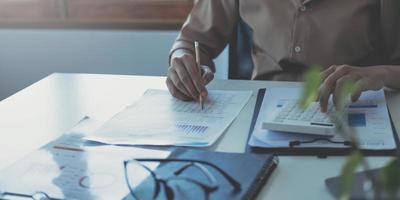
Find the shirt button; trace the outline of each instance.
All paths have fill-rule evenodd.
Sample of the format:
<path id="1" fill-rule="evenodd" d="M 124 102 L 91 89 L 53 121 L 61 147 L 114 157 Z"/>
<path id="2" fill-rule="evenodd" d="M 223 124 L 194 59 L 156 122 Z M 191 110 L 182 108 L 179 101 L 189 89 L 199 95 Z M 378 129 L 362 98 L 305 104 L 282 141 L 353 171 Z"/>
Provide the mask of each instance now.
<path id="1" fill-rule="evenodd" d="M 300 11 L 304 11 L 302 12 L 306 11 L 306 7 L 305 6 L 301 6 L 300 9 Z"/>
<path id="2" fill-rule="evenodd" d="M 294 49 L 296 53 L 299 53 L 301 51 L 301 47 L 300 46 L 296 46 Z"/>

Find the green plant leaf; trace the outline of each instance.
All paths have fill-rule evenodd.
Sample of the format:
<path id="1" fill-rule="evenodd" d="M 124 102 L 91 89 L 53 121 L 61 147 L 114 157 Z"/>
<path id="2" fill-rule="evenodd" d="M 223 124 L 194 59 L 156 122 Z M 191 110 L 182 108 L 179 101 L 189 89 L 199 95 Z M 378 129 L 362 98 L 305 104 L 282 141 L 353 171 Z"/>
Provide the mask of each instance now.
<path id="1" fill-rule="evenodd" d="M 354 144 L 358 144 L 357 141 L 353 141 L 353 139 L 357 139 L 356 136 L 354 129 L 348 125 L 347 119 L 344 114 L 344 113 L 336 111 L 329 113 L 329 117 L 333 124 L 334 122 L 335 126 L 337 135 L 338 134 L 343 137 L 343 139 L 347 141 L 351 141 Z"/>
<path id="2" fill-rule="evenodd" d="M 380 182 L 381 183 L 384 190 L 389 193 L 394 200 L 396 196 L 395 196 L 398 191 L 400 187 L 400 162 L 399 158 L 394 158 L 384 167 L 382 169 L 379 174 Z"/>
<path id="3" fill-rule="evenodd" d="M 357 90 L 358 86 L 356 83 L 356 82 L 349 80 L 350 81 L 345 81 L 343 86 L 340 92 L 339 93 L 338 101 L 336 107 L 337 110 L 341 113 L 343 113 L 345 109 L 345 107 L 349 100 L 351 95 Z"/>
<path id="4" fill-rule="evenodd" d="M 301 98 L 300 99 L 300 105 L 303 109 L 307 107 L 313 102 L 317 99 L 318 94 L 318 90 L 320 86 L 322 81 L 321 72 L 320 68 L 316 66 L 312 66 L 310 69 L 305 72 L 304 77 L 304 84 Z"/>
<path id="5" fill-rule="evenodd" d="M 359 166 L 363 159 L 363 156 L 361 152 L 357 150 L 352 153 L 347 159 L 345 164 L 342 169 L 341 174 L 340 194 L 340 199 L 349 199 L 349 197 L 351 190 L 353 182 L 354 174 L 355 169 Z"/>

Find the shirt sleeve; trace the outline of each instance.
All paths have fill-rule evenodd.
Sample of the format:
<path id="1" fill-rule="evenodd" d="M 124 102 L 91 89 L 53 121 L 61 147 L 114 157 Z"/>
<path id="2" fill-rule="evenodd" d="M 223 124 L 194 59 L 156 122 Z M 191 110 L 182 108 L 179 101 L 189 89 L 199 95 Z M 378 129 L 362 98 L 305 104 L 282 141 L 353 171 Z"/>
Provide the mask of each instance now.
<path id="1" fill-rule="evenodd" d="M 384 52 L 383 50 L 383 56 L 385 63 L 383 64 L 392 65 L 400 65 L 400 0 L 381 0 L 381 22 Z"/>
<path id="2" fill-rule="evenodd" d="M 175 51 L 179 49 L 184 49 L 190 52 L 194 53 L 194 47 L 193 45 L 194 41 L 198 41 L 200 45 L 201 57 L 201 64 L 210 66 L 215 72 L 215 68 L 212 60 L 219 55 L 229 41 L 236 26 L 238 19 L 238 9 L 237 0 L 198 0 L 182 27 L 180 33 L 174 43 L 170 52 L 170 58 Z"/>

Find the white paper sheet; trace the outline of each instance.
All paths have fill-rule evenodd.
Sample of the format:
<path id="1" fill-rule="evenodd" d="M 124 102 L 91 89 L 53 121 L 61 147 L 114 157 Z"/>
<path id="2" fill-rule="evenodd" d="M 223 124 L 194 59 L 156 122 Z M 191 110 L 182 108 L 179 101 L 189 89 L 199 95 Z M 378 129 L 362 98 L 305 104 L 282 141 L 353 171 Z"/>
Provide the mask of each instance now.
<path id="1" fill-rule="evenodd" d="M 215 90 L 209 90 L 209 96 L 202 111 L 198 102 L 189 102 L 181 101 L 171 96 L 168 91 L 151 89 L 146 91 L 142 98 L 137 102 L 119 113 L 108 121 L 93 134 L 84 138 L 86 139 L 109 144 L 142 145 L 165 145 L 188 146 L 208 146 L 212 144 L 219 138 L 238 115 L 250 98 L 252 91 L 237 91 Z"/>
<path id="2" fill-rule="evenodd" d="M 82 140 L 82 136 L 87 132 L 98 126 L 98 123 L 86 117 L 72 130 L 58 139 L 46 145 L 39 150 L 32 153 L 4 170 L 0 174 L 0 187 L 3 192 L 8 192 L 31 195 L 37 192 L 44 192 L 53 198 L 64 199 L 85 199 L 89 200 L 94 199 L 98 200 L 121 199 L 131 195 L 125 182 L 123 161 L 135 158 L 167 158 L 171 151 L 152 150 L 132 147 L 119 147 L 108 145 L 86 147 L 84 144 L 86 140 Z M 148 165 L 153 170 L 158 165 Z M 17 198 L 13 196 L 12 199 Z"/>
<path id="3" fill-rule="evenodd" d="M 358 102 L 353 103 L 353 108 L 349 108 L 348 111 L 351 114 L 362 114 L 365 119 L 365 124 L 354 126 L 355 131 L 360 141 L 360 145 L 362 149 L 380 150 L 389 149 L 394 149 L 396 146 L 392 128 L 391 127 L 389 115 L 383 90 L 377 91 L 369 91 L 363 92 Z M 268 89 L 266 92 L 255 127 L 249 142 L 249 146 L 260 147 L 288 147 L 291 141 L 308 141 L 321 137 L 319 136 L 295 133 L 288 133 L 276 131 L 271 131 L 263 129 L 261 127 L 262 122 L 273 114 L 278 101 L 282 99 L 298 99 L 302 88 L 296 87 L 277 87 Z M 317 141 L 312 143 L 302 144 L 297 148 L 312 147 L 327 147 L 344 148 L 349 147 L 342 144 L 336 144 L 325 141 Z M 333 141 L 345 141 L 339 134 L 335 134 L 334 136 L 329 138 Z M 365 102 L 373 102 L 375 107 L 371 107 L 357 106 L 360 105 L 364 105 Z"/>

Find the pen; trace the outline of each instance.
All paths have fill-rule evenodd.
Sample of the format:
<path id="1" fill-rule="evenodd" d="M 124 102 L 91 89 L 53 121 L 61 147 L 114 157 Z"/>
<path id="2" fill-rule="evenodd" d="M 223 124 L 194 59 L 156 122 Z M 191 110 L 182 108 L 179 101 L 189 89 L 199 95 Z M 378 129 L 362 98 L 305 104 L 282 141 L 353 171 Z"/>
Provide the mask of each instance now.
<path id="1" fill-rule="evenodd" d="M 199 44 L 196 40 L 194 43 L 195 49 L 196 65 L 197 63 L 197 65 L 201 76 L 201 68 L 200 59 Z M 201 91 L 199 97 L 201 107 L 202 111 L 204 108 L 204 103 L 203 98 L 201 94 Z"/>

